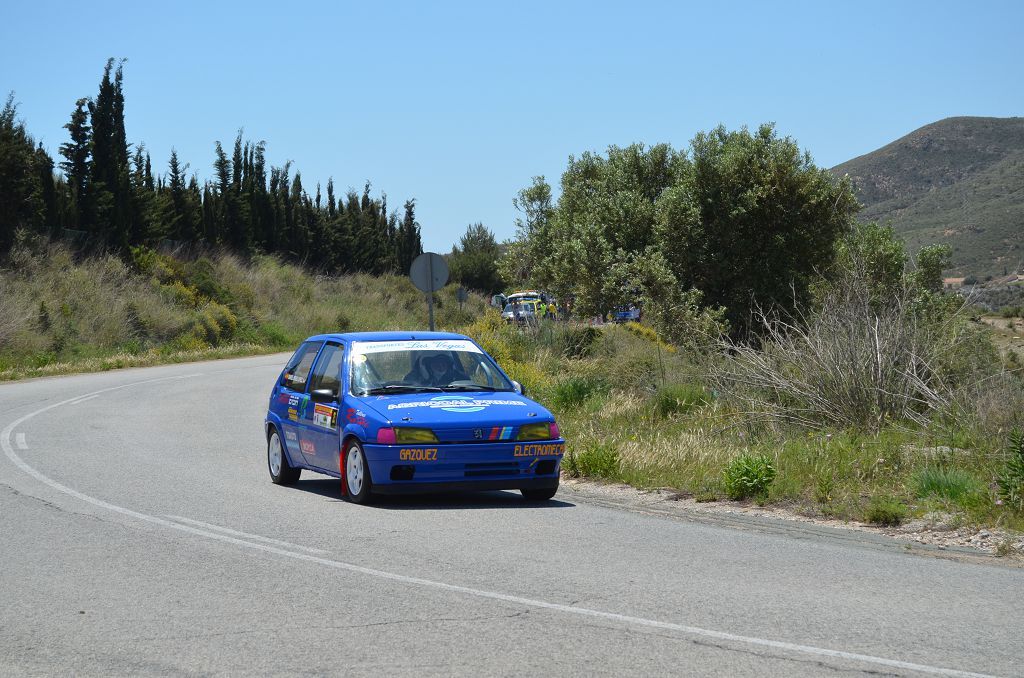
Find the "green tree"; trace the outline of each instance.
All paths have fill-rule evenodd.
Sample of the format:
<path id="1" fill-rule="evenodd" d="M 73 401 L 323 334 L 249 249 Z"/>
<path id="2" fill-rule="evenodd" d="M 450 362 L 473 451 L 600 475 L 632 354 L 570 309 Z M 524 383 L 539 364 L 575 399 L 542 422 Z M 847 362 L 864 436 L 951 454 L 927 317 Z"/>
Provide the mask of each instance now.
<path id="1" fill-rule="evenodd" d="M 513 199 L 513 205 L 521 214 L 516 220 L 516 239 L 507 245 L 506 254 L 499 262 L 500 276 L 511 283 L 526 286 L 531 282 L 538 266 L 548 255 L 545 245 L 549 240 L 550 225 L 555 211 L 552 202 L 552 191 L 544 176 L 534 176 L 531 181 L 531 185 L 519 191 L 517 197 Z"/>
<path id="2" fill-rule="evenodd" d="M 42 231 L 45 215 L 45 206 L 36 166 L 36 151 L 33 140 L 28 134 L 23 123 L 16 119 L 17 109 L 12 91 L 0 115 L 0 252 L 7 252 L 14 240 L 15 232 L 20 228 Z"/>
<path id="3" fill-rule="evenodd" d="M 500 253 L 494 234 L 481 223 L 469 225 L 458 244 L 454 246 L 448 259 L 452 280 L 466 287 L 487 293 L 494 293 L 503 290 L 504 284 L 496 264 Z"/>
<path id="4" fill-rule="evenodd" d="M 414 259 L 422 253 L 422 247 L 420 233 L 420 226 L 415 217 L 415 199 L 405 201 L 404 207 L 404 215 L 398 227 L 396 242 L 396 266 L 399 274 L 408 274 Z"/>
<path id="5" fill-rule="evenodd" d="M 76 207 L 74 221 L 71 227 L 78 228 L 89 221 L 88 215 L 89 210 L 88 189 L 91 172 L 92 132 L 89 122 L 88 105 L 89 101 L 86 97 L 78 99 L 70 120 L 64 127 L 69 133 L 71 142 L 66 142 L 60 146 L 59 152 L 66 159 L 59 164 L 66 177 L 72 200 Z"/>
<path id="6" fill-rule="evenodd" d="M 943 289 L 942 271 L 950 267 L 952 256 L 952 248 L 946 244 L 934 244 L 920 248 L 916 258 L 916 269 L 914 273 L 914 281 L 922 291 L 935 294 L 940 293 Z"/>
<path id="7" fill-rule="evenodd" d="M 778 137 L 772 125 L 762 125 L 753 135 L 749 131 L 727 132 L 722 126 L 709 133 L 698 134 L 691 144 L 691 169 L 660 198 L 657 240 L 681 286 L 702 290 L 707 304 L 727 308 L 726 317 L 735 332 L 747 331 L 754 308 L 772 308 L 787 314 L 809 298 L 811 283 L 832 264 L 837 240 L 850 230 L 858 206 L 848 179 L 837 179 L 827 170 L 816 167 L 807 153 L 801 153 L 794 139 Z"/>

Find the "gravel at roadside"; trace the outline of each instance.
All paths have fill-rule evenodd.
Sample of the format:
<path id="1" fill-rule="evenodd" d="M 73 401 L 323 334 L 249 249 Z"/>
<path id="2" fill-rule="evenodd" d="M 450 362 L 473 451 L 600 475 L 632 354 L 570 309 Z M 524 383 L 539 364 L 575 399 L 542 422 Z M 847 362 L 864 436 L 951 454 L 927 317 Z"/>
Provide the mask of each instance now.
<path id="1" fill-rule="evenodd" d="M 1001 558 L 1024 566 L 1024 534 L 1009 532 L 997 529 L 958 525 L 956 515 L 941 513 L 934 513 L 910 520 L 898 526 L 882 527 L 865 523 L 804 515 L 786 507 L 774 506 L 760 506 L 748 501 L 722 501 L 700 502 L 670 490 L 640 490 L 627 485 L 599 483 L 585 480 L 562 478 L 562 489 L 581 497 L 605 501 L 636 510 L 654 509 L 679 515 L 732 516 L 759 517 L 805 524 L 852 530 L 886 536 L 898 540 L 944 549 L 966 550 Z"/>

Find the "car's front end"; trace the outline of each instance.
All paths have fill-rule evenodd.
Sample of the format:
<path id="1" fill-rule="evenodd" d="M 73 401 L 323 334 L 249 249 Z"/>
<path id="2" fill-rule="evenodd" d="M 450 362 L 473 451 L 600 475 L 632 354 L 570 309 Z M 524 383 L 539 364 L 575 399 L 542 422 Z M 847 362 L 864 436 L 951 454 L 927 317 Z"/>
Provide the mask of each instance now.
<path id="1" fill-rule="evenodd" d="M 386 494 L 454 489 L 532 489 L 557 488 L 561 461 L 566 446 L 551 413 L 515 392 L 425 396 L 393 396 L 367 403 L 367 407 L 387 412 L 387 424 L 377 429 L 372 441 L 367 441 L 364 448 L 375 492 Z"/>
<path id="2" fill-rule="evenodd" d="M 474 341 L 456 334 L 448 339 L 354 342 L 351 348 L 349 389 L 346 410 L 356 413 L 352 433 L 357 434 L 374 493 L 382 494 L 453 489 L 520 489 L 527 497 L 551 496 L 557 487 L 565 444 L 552 413 L 522 394 L 521 390 Z"/>

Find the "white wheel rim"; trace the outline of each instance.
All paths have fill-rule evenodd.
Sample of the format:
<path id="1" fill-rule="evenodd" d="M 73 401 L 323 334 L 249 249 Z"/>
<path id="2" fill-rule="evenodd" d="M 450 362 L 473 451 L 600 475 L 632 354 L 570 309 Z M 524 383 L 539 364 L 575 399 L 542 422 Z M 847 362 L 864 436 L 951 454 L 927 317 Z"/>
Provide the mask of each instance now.
<path id="1" fill-rule="evenodd" d="M 276 432 L 272 434 L 268 449 L 269 462 L 271 474 L 275 477 L 279 476 L 282 468 L 282 451 L 279 437 Z"/>
<path id="2" fill-rule="evenodd" d="M 359 447 L 354 445 L 349 451 L 346 469 L 346 474 L 348 487 L 351 494 L 358 495 L 362 489 L 364 472 L 361 453 Z"/>

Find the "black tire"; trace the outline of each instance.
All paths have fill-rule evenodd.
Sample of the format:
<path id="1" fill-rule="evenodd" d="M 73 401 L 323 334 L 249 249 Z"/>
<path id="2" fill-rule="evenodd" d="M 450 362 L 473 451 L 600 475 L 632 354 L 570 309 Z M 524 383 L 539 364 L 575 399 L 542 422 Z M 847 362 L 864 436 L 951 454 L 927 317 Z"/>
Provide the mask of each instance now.
<path id="1" fill-rule="evenodd" d="M 555 486 L 547 488 L 524 488 L 520 490 L 524 498 L 529 501 L 547 501 L 554 497 L 558 489 L 557 483 Z"/>
<path id="2" fill-rule="evenodd" d="M 268 438 L 267 456 L 268 468 L 272 482 L 278 485 L 291 485 L 298 481 L 302 469 L 292 467 L 288 461 L 287 454 L 276 427 L 273 427 Z M 279 462 L 275 460 L 275 451 L 279 458 Z M 278 471 L 275 473 L 275 466 Z"/>
<path id="3" fill-rule="evenodd" d="M 360 504 L 368 503 L 372 495 L 372 482 L 364 451 L 359 440 L 352 440 L 345 449 L 343 474 L 344 482 L 344 494 L 347 500 L 353 503 Z"/>

